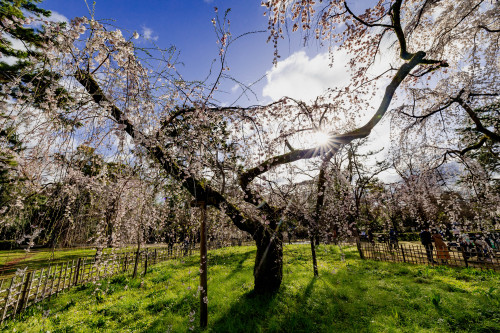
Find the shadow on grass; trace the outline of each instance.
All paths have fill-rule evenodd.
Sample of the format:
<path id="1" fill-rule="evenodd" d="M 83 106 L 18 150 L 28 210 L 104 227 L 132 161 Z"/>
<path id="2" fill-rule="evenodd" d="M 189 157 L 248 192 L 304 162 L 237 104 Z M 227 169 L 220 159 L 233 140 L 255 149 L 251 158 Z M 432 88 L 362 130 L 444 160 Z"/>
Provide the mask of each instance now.
<path id="1" fill-rule="evenodd" d="M 256 257 L 255 256 L 255 254 L 256 250 L 252 250 L 241 254 L 238 257 L 239 260 L 235 263 L 235 266 L 233 270 L 227 275 L 225 279 L 228 280 L 232 278 L 234 278 L 232 277 L 243 269 L 243 263 L 247 260 L 248 260 L 250 256 Z"/>
<path id="2" fill-rule="evenodd" d="M 252 292 L 248 292 L 236 302 L 224 316 L 211 325 L 210 325 L 213 332 L 256 332 L 265 331 L 265 324 L 268 320 L 270 316 L 269 313 L 271 308 L 275 307 L 277 300 L 277 295 L 257 295 Z"/>
<path id="3" fill-rule="evenodd" d="M 309 332 L 314 331 L 314 318 L 312 318 L 307 307 L 289 307 L 284 304 L 283 289 L 276 294 L 272 295 L 258 295 L 251 292 L 246 293 L 236 302 L 231 307 L 220 319 L 209 325 L 212 332 Z M 313 293 L 317 278 L 312 277 L 302 293 L 297 296 L 297 304 L 306 304 Z"/>

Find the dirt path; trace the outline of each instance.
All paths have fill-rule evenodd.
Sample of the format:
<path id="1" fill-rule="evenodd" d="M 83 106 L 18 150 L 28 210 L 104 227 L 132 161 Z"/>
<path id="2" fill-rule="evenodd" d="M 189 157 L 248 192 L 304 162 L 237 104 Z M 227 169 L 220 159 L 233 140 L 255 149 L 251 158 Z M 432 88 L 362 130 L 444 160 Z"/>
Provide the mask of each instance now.
<path id="1" fill-rule="evenodd" d="M 36 254 L 33 253 L 29 253 L 21 257 L 19 257 L 10 261 L 6 262 L 5 264 L 0 267 L 0 275 L 12 269 L 21 262 L 30 258 Z"/>

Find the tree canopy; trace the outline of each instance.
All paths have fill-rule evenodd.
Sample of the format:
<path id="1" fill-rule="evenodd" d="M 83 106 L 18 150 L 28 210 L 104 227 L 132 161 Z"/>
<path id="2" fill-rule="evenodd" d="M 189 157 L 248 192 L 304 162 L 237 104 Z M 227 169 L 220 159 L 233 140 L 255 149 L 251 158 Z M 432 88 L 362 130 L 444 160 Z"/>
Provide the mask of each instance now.
<path id="1" fill-rule="evenodd" d="M 353 76 L 346 86 L 334 87 L 311 103 L 298 100 L 293 95 L 263 106 L 221 106 L 214 95 L 227 70 L 224 59 L 234 38 L 225 24 L 217 34 L 221 57 L 217 81 L 209 87 L 198 82 L 185 82 L 176 67 L 176 55 L 168 50 L 150 50 L 134 47 L 133 36 L 126 38 L 120 30 L 104 25 L 93 17 L 75 18 L 67 25 L 48 23 L 36 35 L 37 54 L 25 53 L 28 60 L 15 76 L 3 85 L 2 114 L 9 115 L 11 123 L 29 146 L 22 157 L 33 181 L 42 186 L 53 179 L 59 165 L 55 156 L 68 156 L 78 147 L 89 147 L 88 153 L 98 152 L 107 159 L 125 160 L 133 168 L 141 168 L 140 179 L 155 174 L 177 183 L 198 202 L 206 202 L 227 216 L 237 228 L 249 234 L 258 245 L 254 272 L 256 292 L 273 292 L 280 286 L 282 276 L 282 234 L 286 219 L 292 218 L 305 220 L 314 236 L 318 225 L 348 225 L 342 229 L 356 235 L 361 210 L 361 198 L 370 196 L 374 201 L 380 193 L 376 181 L 372 181 L 377 169 L 365 172 L 352 148 L 359 140 L 367 137 L 380 122 L 390 117 L 392 127 L 401 140 L 395 140 L 394 166 L 407 186 L 420 177 L 425 199 L 420 213 L 412 214 L 431 219 L 432 214 L 419 214 L 430 207 L 438 207 L 427 183 L 439 184 L 443 160 L 454 154 L 467 157 L 467 153 L 488 146 L 498 148 L 498 128 L 481 110 L 498 111 L 493 106 L 498 104 L 498 3 L 485 1 L 440 1 L 441 2 L 406 0 L 380 1 L 360 15 L 352 11 L 347 0 L 327 2 L 307 0 L 262 2 L 269 19 L 269 39 L 276 46 L 275 61 L 279 58 L 279 41 L 289 25 L 293 31 L 301 29 L 306 39 L 316 39 L 330 47 L 332 57 L 341 49 L 350 56 L 346 64 Z M 304 186 L 297 185 L 304 168 L 315 170 L 305 174 L 312 175 L 316 190 L 312 192 L 314 204 L 292 212 L 289 191 L 297 201 Z M 2 30 L 13 33 L 30 24 L 30 19 L 6 13 L 2 18 Z M 104 178 L 104 171 L 94 168 L 92 160 L 79 171 L 76 182 L 91 184 L 88 179 Z M 498 190 L 490 187 L 492 173 L 483 179 L 482 205 L 498 197 Z M 332 159 L 346 148 L 351 150 L 345 163 L 332 167 Z M 328 132 L 328 142 L 321 145 L 308 139 L 318 132 Z M 140 196 L 144 206 L 155 202 L 153 194 Z M 467 124 L 469 137 L 455 134 Z M 477 163 L 474 170 L 484 170 L 485 164 Z M 144 218 L 130 221 L 132 225 L 143 223 Z M 411 211 L 418 206 L 397 208 Z M 352 201 L 346 200 L 352 186 Z M 338 172 L 347 164 L 347 173 Z M 419 161 L 410 165 L 411 158 Z"/>

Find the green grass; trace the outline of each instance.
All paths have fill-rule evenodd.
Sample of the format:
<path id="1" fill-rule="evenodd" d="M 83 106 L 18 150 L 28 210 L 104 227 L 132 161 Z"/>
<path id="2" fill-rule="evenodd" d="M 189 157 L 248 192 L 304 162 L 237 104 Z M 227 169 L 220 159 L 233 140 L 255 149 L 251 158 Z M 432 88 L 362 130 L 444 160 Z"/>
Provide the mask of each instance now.
<path id="1" fill-rule="evenodd" d="M 313 278 L 308 245 L 294 245 L 285 247 L 284 279 L 280 291 L 272 297 L 255 296 L 251 292 L 253 284 L 252 274 L 255 255 L 255 247 L 237 247 L 211 251 L 209 255 L 208 290 L 209 325 L 207 331 L 214 332 L 485 332 L 500 332 L 500 274 L 489 271 L 411 265 L 359 260 L 355 249 L 346 249 L 346 262 L 341 262 L 338 247 L 321 245 L 318 250 L 320 277 Z M 159 264 L 151 268 L 146 277 L 133 279 L 127 276 L 119 276 L 94 284 L 87 284 L 30 308 L 17 319 L 8 321 L 3 329 L 10 332 L 174 332 L 199 331 L 198 258 L 194 256 Z"/>

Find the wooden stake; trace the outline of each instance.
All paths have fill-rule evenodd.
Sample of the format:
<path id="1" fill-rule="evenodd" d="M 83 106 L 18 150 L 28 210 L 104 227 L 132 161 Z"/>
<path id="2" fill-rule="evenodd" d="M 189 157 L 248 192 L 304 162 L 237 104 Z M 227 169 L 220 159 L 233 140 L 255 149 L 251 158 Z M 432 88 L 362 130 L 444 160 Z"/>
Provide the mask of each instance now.
<path id="1" fill-rule="evenodd" d="M 200 326 L 203 328 L 207 327 L 208 319 L 208 314 L 207 281 L 207 242 L 206 209 L 206 204 L 202 201 L 201 206 L 202 217 L 201 221 L 200 244 L 200 288 L 201 286 L 200 295 Z"/>

